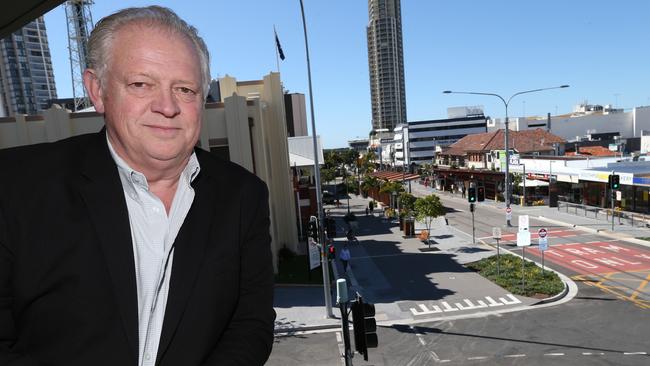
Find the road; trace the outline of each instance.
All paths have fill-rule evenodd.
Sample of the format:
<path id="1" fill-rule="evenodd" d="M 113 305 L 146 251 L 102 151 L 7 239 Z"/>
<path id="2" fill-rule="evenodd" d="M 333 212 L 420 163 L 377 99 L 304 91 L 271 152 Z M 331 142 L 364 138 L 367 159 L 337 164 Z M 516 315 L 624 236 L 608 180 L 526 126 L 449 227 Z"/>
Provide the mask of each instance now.
<path id="1" fill-rule="evenodd" d="M 551 225 L 534 218 L 535 208 L 526 209 L 530 217 L 531 232 L 543 227 L 549 231 L 550 250 L 545 253 L 545 265 L 575 279 L 579 287 L 577 296 L 567 303 L 525 311 L 455 320 L 445 319 L 437 321 L 379 327 L 378 332 L 380 345 L 379 349 L 371 349 L 369 363 L 364 362 L 357 354 L 354 365 L 434 365 L 438 364 L 465 365 L 650 365 L 650 329 L 648 320 L 650 313 L 650 248 L 609 239 L 593 234 Z M 278 337 L 269 365 L 343 365 L 339 356 L 340 332 L 316 333 Z M 477 240 L 493 245 L 492 227 L 501 227 L 504 235 L 503 247 L 518 254 L 519 250 L 514 245 L 514 234 L 518 228 L 505 228 L 504 214 L 491 205 L 477 205 L 475 225 Z M 447 215 L 450 226 L 468 235 L 472 233 L 471 218 L 467 203 L 459 199 L 443 196 L 443 201 L 450 211 Z M 526 251 L 528 256 L 541 255 L 532 247 Z M 517 223 L 516 213 L 511 222 Z"/>

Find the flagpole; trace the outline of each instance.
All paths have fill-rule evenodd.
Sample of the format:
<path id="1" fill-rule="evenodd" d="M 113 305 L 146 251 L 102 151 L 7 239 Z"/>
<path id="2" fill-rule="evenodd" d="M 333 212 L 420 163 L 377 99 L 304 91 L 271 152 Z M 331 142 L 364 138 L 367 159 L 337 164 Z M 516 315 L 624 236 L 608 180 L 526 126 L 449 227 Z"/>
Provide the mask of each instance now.
<path id="1" fill-rule="evenodd" d="M 273 25 L 274 33 L 274 42 L 273 42 L 276 55 L 276 58 L 277 72 L 280 73 L 279 50 L 278 52 L 277 42 L 277 38 L 278 40 L 275 24 Z"/>

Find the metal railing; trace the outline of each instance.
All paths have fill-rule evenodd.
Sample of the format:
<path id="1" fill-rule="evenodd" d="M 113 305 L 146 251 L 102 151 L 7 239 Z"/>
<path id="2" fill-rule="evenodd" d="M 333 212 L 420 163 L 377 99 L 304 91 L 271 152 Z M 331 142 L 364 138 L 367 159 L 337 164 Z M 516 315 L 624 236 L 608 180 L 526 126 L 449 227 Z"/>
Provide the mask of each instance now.
<path id="1" fill-rule="evenodd" d="M 558 211 L 564 212 L 577 215 L 604 221 L 609 222 L 613 219 L 616 224 L 623 225 L 628 225 L 634 227 L 641 227 L 650 228 L 650 215 L 639 213 L 600 207 L 581 204 L 572 203 L 564 201 L 558 201 Z"/>

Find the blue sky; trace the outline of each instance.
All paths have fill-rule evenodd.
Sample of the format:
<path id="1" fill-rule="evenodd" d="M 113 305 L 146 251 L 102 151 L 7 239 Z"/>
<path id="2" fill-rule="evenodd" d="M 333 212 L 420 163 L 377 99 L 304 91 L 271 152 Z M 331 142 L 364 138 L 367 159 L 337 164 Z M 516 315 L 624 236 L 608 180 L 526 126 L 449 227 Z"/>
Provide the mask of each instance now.
<path id="1" fill-rule="evenodd" d="M 611 104 L 625 108 L 650 104 L 650 54 L 648 45 L 650 2 L 642 0 L 605 1 L 601 0 L 556 0 L 534 1 L 512 0 L 402 0 L 402 18 L 407 112 L 409 121 L 445 118 L 448 106 L 483 105 L 487 116 L 503 117 L 504 107 L 497 98 L 462 95 L 442 95 L 443 90 L 490 92 L 508 96 L 518 91 L 569 84 L 571 88 L 524 95 L 513 100 L 510 107 L 510 116 L 527 116 L 570 112 L 574 105 L 585 100 L 595 104 Z M 273 29 L 275 24 L 286 58 L 280 65 L 281 76 L 286 90 L 308 94 L 307 75 L 299 0 L 204 1 L 190 0 L 166 0 L 154 2 L 170 8 L 199 29 L 211 52 L 212 78 L 228 74 L 240 80 L 260 79 L 270 71 L 277 71 Z M 308 27 L 317 130 L 326 148 L 345 147 L 349 139 L 367 136 L 371 126 L 366 38 L 367 2 L 363 0 L 304 0 Z M 72 96 L 65 15 L 63 8 L 59 7 L 45 15 L 59 98 Z M 128 0 L 121 1 L 95 0 L 92 11 L 94 21 L 123 7 L 151 5 L 150 1 Z"/>

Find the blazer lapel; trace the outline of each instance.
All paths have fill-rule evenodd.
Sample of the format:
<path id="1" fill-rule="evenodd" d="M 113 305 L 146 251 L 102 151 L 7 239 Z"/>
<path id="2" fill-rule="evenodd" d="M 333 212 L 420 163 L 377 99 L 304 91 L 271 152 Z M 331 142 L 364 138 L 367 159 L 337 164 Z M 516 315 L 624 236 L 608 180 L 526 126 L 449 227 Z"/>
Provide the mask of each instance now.
<path id="1" fill-rule="evenodd" d="M 185 309 L 188 300 L 194 287 L 197 275 L 202 265 L 205 251 L 209 238 L 212 223 L 219 219 L 214 216 L 220 211 L 216 211 L 217 203 L 217 192 L 227 192 L 220 179 L 213 179 L 209 174 L 207 164 L 201 164 L 201 171 L 193 183 L 195 194 L 192 205 L 176 238 L 170 284 L 170 288 L 165 313 L 163 327 L 158 352 L 158 360 L 162 357 L 170 344 Z"/>
<path id="2" fill-rule="evenodd" d="M 134 259 L 128 212 L 121 183 L 116 166 L 108 149 L 104 129 L 97 134 L 97 140 L 85 149 L 86 154 L 82 167 L 82 174 L 85 178 L 80 185 L 81 194 L 86 204 L 99 239 L 99 244 L 104 255 L 110 276 L 128 342 L 131 346 L 134 355 L 137 361 L 138 345 L 138 317 L 137 294 Z"/>

